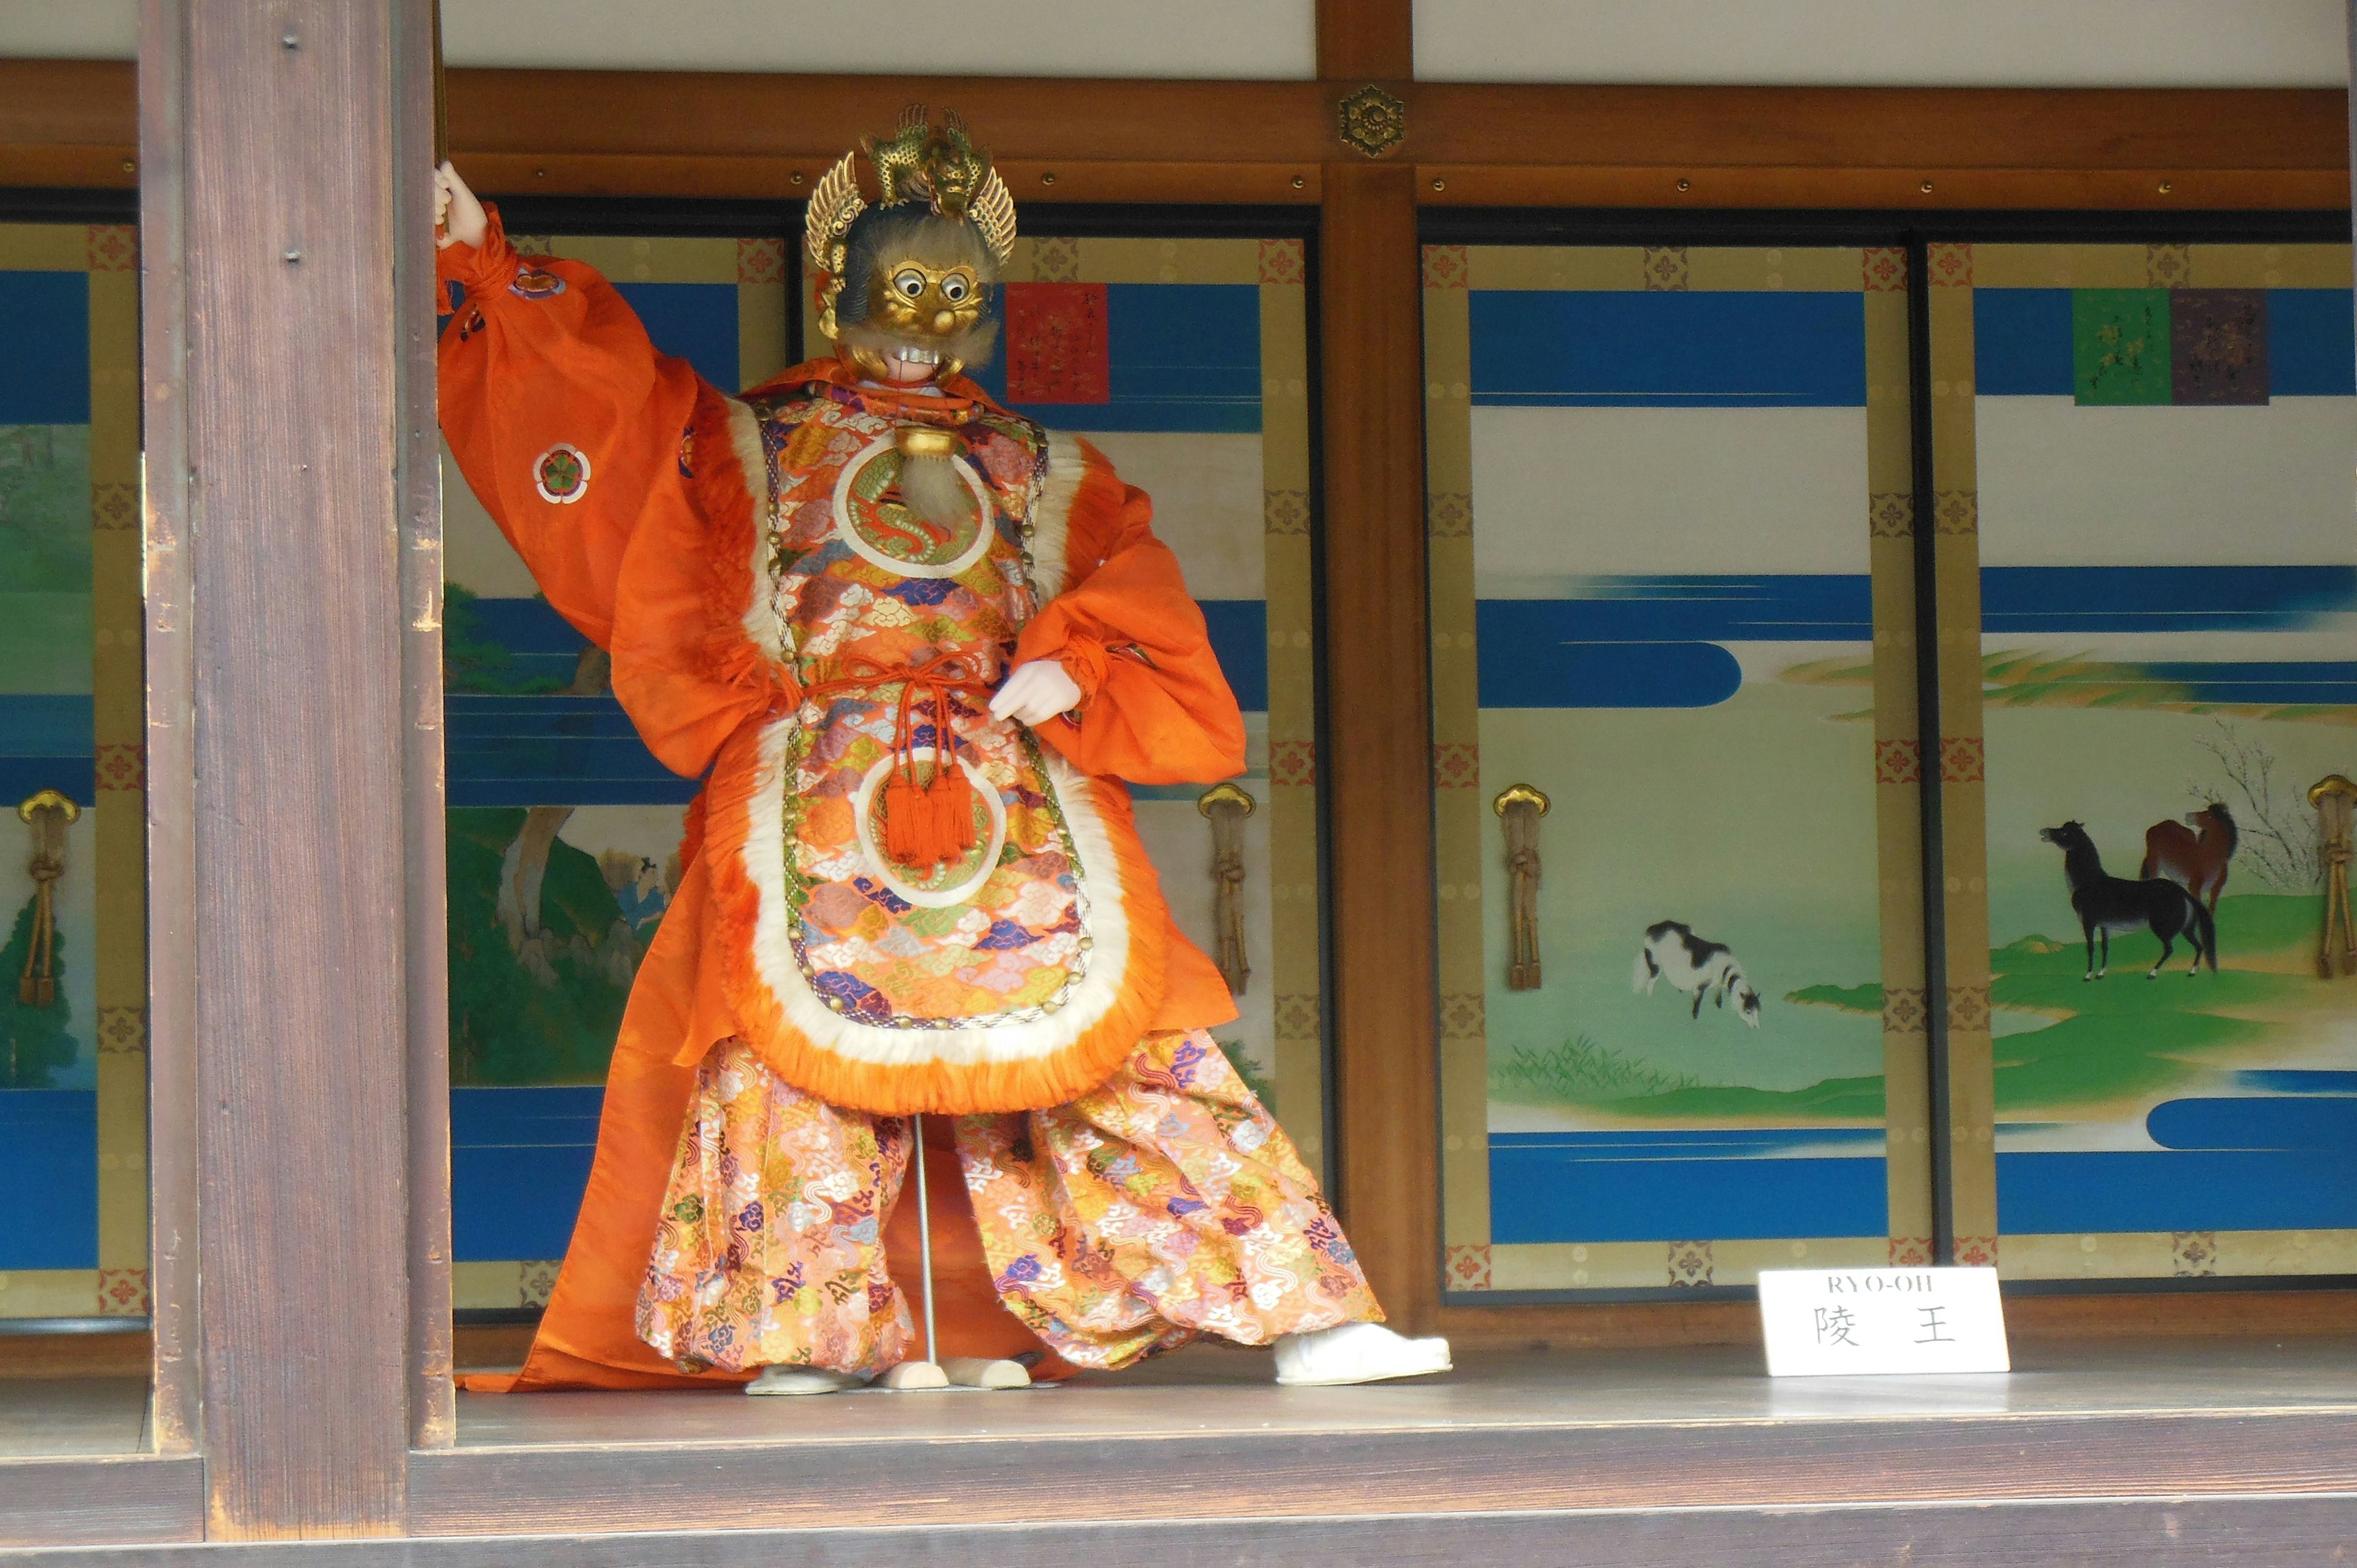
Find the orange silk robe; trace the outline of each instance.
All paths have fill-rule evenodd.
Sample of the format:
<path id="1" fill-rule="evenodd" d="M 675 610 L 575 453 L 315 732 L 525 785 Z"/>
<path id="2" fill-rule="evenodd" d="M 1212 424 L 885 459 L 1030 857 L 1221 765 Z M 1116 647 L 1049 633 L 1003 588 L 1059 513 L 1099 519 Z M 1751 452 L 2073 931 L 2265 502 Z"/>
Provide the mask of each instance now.
<path id="1" fill-rule="evenodd" d="M 1046 462 L 1026 521 L 1035 610 L 1018 628 L 1007 663 L 1057 658 L 1083 689 L 1082 708 L 1039 729 L 1064 810 L 1095 849 L 1094 989 L 1037 1029 L 945 1030 L 925 1060 L 817 1005 L 777 934 L 785 924 L 778 870 L 779 738 L 809 718 L 787 610 L 772 614 L 780 564 L 770 521 L 796 475 L 766 460 L 759 407 L 802 390 L 840 392 L 885 415 L 931 419 L 994 404 L 962 377 L 931 399 L 862 386 L 839 360 L 807 362 L 737 398 L 702 381 L 685 362 L 657 353 L 627 303 L 588 265 L 515 254 L 493 213 L 484 245 L 443 250 L 440 274 L 466 293 L 439 345 L 441 423 L 465 477 L 561 616 L 612 657 L 613 691 L 658 758 L 706 786 L 689 813 L 683 879 L 638 974 L 611 1062 L 595 1163 L 572 1244 L 521 1387 L 647 1387 L 691 1380 L 635 1337 L 631 1316 L 697 1064 L 716 1042 L 737 1035 L 787 1082 L 837 1103 L 880 1113 L 1013 1110 L 1058 1104 L 1092 1088 L 1150 1031 L 1211 1027 L 1236 1015 L 1218 970 L 1173 927 L 1119 782 L 1212 781 L 1243 769 L 1243 726 L 1173 554 L 1150 532 L 1151 504 L 1083 440 L 1041 433 Z M 1009 1355 L 1038 1343 L 997 1305 L 954 1161 L 937 1160 L 932 1182 L 943 1354 Z"/>

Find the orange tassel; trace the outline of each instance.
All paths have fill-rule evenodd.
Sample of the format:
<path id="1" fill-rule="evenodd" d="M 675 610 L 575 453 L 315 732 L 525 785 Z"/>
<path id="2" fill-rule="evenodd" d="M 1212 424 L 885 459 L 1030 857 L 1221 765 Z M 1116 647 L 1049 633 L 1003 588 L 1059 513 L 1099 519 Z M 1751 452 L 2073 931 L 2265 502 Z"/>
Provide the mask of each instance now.
<path id="1" fill-rule="evenodd" d="M 961 860 L 978 842 L 974 817 L 974 789 L 963 769 L 953 762 L 938 768 L 927 791 L 934 818 L 940 861 Z"/>
<path id="2" fill-rule="evenodd" d="M 885 822 L 886 854 L 892 862 L 905 865 L 920 865 L 920 843 L 931 836 L 924 831 L 931 814 L 930 801 L 911 776 L 896 770 L 885 790 L 886 819 Z"/>

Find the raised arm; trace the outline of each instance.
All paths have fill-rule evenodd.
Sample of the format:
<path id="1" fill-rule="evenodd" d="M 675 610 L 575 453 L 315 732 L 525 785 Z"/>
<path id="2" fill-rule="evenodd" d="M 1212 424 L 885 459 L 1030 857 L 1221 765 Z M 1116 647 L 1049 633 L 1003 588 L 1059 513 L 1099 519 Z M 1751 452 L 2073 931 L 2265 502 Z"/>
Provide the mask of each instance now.
<path id="1" fill-rule="evenodd" d="M 1049 486 L 1050 494 L 1071 483 L 1069 507 L 1062 520 L 1061 584 L 1019 636 L 1017 660 L 1055 660 L 1079 689 L 1080 702 L 1071 712 L 1035 726 L 1039 736 L 1083 771 L 1146 783 L 1211 782 L 1243 772 L 1245 736 L 1239 707 L 1211 650 L 1204 616 L 1186 589 L 1176 556 L 1151 532 L 1151 502 L 1144 492 L 1124 484 L 1100 452 L 1084 441 L 1059 435 Z M 1051 573 L 1057 569 L 1051 547 L 1041 553 Z"/>
<path id="2" fill-rule="evenodd" d="M 440 411 L 443 428 L 468 483 L 525 562 L 551 605 L 592 642 L 611 649 L 619 570 L 633 532 L 656 491 L 680 489 L 680 439 L 696 407 L 699 381 L 685 362 L 658 354 L 634 313 L 601 275 L 582 263 L 534 257 L 529 268 L 507 241 L 496 210 L 480 205 L 447 164 L 436 177 L 447 211 L 438 275 L 463 286 L 464 298 L 439 341 Z"/>

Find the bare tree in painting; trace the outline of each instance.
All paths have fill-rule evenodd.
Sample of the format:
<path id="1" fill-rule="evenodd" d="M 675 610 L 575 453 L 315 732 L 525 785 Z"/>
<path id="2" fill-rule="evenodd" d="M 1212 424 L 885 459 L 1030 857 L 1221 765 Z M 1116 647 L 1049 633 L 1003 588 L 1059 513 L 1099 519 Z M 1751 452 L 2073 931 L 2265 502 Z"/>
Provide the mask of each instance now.
<path id="1" fill-rule="evenodd" d="M 2197 737 L 2197 743 L 2214 758 L 2228 785 L 2241 800 L 2233 807 L 2241 835 L 2237 859 L 2269 887 L 2287 892 L 2312 892 L 2321 870 L 2316 821 L 2300 788 L 2278 778 L 2278 757 L 2266 743 L 2222 717 L 2213 722 L 2214 733 Z M 2223 793 L 2212 784 L 2189 780 L 2188 797 L 2203 803 L 2219 800 Z"/>

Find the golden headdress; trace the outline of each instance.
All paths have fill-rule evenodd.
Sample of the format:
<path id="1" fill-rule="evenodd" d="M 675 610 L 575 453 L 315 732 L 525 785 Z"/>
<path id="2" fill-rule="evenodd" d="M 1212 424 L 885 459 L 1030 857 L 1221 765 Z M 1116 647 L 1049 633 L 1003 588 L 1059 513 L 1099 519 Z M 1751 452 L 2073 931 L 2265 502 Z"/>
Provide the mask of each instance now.
<path id="1" fill-rule="evenodd" d="M 844 285 L 847 237 L 855 220 L 867 209 L 856 172 L 856 161 L 863 152 L 876 174 L 878 209 L 923 199 L 937 218 L 974 224 L 992 254 L 1003 265 L 1012 254 L 1017 218 L 1010 193 L 985 151 L 976 148 L 961 118 L 947 112 L 940 127 L 932 126 L 924 104 L 911 104 L 902 112 L 896 133 L 887 141 L 863 136 L 860 147 L 845 154 L 815 186 L 805 214 L 805 254 L 813 272 L 823 278 L 821 331 L 834 337 L 834 303 Z"/>

